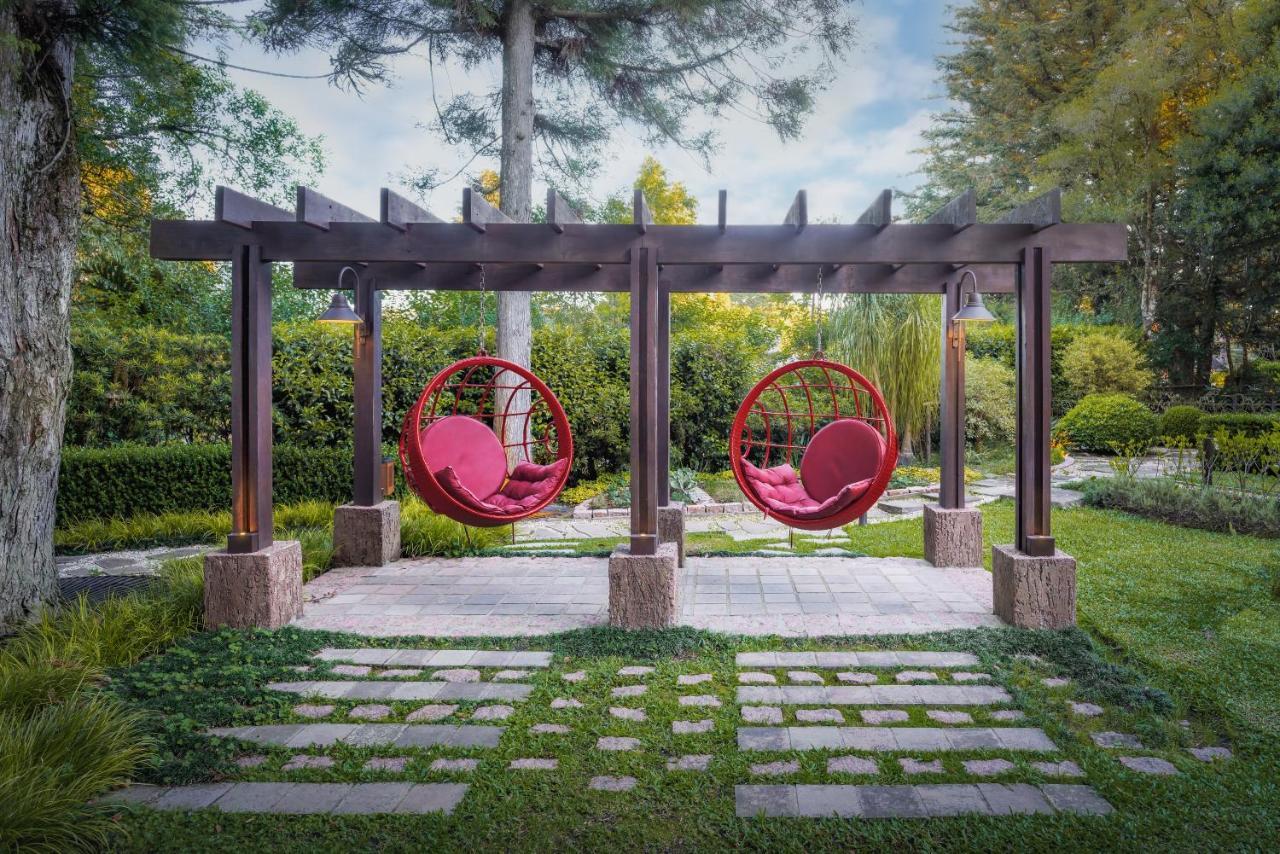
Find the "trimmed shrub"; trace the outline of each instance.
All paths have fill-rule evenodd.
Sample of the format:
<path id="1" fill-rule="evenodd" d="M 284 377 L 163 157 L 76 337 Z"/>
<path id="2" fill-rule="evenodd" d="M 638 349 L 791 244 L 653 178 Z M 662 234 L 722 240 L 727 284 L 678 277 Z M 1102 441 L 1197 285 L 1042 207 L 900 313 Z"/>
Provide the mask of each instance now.
<path id="1" fill-rule="evenodd" d="M 1159 422 L 1159 435 L 1173 439 L 1181 439 L 1194 442 L 1199 434 L 1202 422 L 1206 414 L 1197 407 L 1188 405 L 1178 405 L 1167 408 L 1161 415 Z"/>
<path id="2" fill-rule="evenodd" d="M 965 369 L 966 438 L 976 448 L 1013 444 L 1016 428 L 1016 403 L 1014 371 L 994 359 L 978 358 L 967 355 Z"/>
<path id="3" fill-rule="evenodd" d="M 1062 359 L 1062 373 L 1071 390 L 1078 396 L 1103 393 L 1137 394 L 1150 386 L 1151 376 L 1139 351 L 1130 341 L 1106 333 L 1092 333 L 1076 337 L 1066 349 Z"/>
<path id="4" fill-rule="evenodd" d="M 1280 502 L 1216 489 L 1185 487 L 1169 479 L 1116 477 L 1092 479 L 1083 486 L 1086 503 L 1093 506 L 1116 509 L 1184 526 L 1214 531 L 1247 534 L 1268 537 L 1280 537 Z"/>
<path id="5" fill-rule="evenodd" d="M 1200 422 L 1199 433 L 1213 434 L 1219 429 L 1223 429 L 1230 433 L 1244 433 L 1251 436 L 1259 436 L 1280 428 L 1280 414 L 1242 413 L 1205 413 Z"/>
<path id="6" fill-rule="evenodd" d="M 1156 432 L 1157 417 L 1142 403 L 1127 395 L 1119 394 L 1095 394 L 1086 396 L 1058 421 L 1055 431 L 1065 436 L 1071 445 L 1086 451 L 1113 453 L 1117 446 L 1130 447 L 1149 444 Z"/>

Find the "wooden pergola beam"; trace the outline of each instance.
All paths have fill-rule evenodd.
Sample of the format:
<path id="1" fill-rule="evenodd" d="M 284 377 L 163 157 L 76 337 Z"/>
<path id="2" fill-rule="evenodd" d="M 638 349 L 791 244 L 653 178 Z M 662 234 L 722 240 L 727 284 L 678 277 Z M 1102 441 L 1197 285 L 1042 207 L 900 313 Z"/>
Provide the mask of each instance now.
<path id="1" fill-rule="evenodd" d="M 387 188 L 380 188 L 380 222 L 401 232 L 405 232 L 410 224 L 419 223 L 439 223 L 444 221 L 427 210 Z"/>
<path id="2" fill-rule="evenodd" d="M 497 223 L 511 223 L 510 219 L 497 208 L 490 204 L 483 194 L 467 186 L 463 189 L 462 200 L 462 219 L 464 224 L 475 233 L 482 234 L 486 233 L 489 225 Z"/>
<path id="3" fill-rule="evenodd" d="M 1030 225 L 1035 232 L 1062 223 L 1061 198 L 1061 189 L 1055 188 L 1018 206 L 1001 217 L 998 223 Z"/>
<path id="4" fill-rule="evenodd" d="M 227 187 L 219 185 L 215 189 L 215 206 L 214 219 L 221 223 L 225 223 L 250 231 L 254 221 L 293 221 L 294 213 L 246 195 Z"/>
<path id="5" fill-rule="evenodd" d="M 633 194 L 633 223 L 636 230 L 641 234 L 646 234 L 649 228 L 653 223 L 653 217 L 643 190 L 636 188 Z"/>
<path id="6" fill-rule="evenodd" d="M 783 224 L 793 226 L 797 232 L 804 229 L 808 222 L 807 199 L 807 192 L 802 189 L 797 192 L 791 205 L 784 219 Z"/>
<path id="7" fill-rule="evenodd" d="M 374 223 L 374 219 L 329 198 L 308 187 L 300 185 L 296 188 L 296 222 L 327 232 L 332 223 Z"/>
<path id="8" fill-rule="evenodd" d="M 892 223 L 892 206 L 893 192 L 889 189 L 884 189 L 875 200 L 856 220 L 857 224 L 870 225 L 882 228 Z"/>
<path id="9" fill-rule="evenodd" d="M 935 224 L 948 224 L 958 231 L 973 225 L 977 223 L 976 192 L 972 187 L 967 189 L 961 194 L 952 199 L 925 219 L 924 223 Z"/>
<path id="10" fill-rule="evenodd" d="M 719 231 L 723 233 L 727 227 L 727 190 L 723 189 L 718 191 L 718 225 Z"/>
<path id="11" fill-rule="evenodd" d="M 582 224 L 582 218 L 552 187 L 547 189 L 546 215 L 547 223 L 555 233 L 563 233 L 565 224 Z"/>

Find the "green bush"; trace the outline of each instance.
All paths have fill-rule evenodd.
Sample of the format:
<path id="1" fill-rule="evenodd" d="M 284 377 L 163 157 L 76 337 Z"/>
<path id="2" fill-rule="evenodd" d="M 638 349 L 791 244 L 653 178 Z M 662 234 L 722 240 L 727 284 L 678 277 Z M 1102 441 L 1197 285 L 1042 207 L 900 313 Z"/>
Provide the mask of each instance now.
<path id="1" fill-rule="evenodd" d="M 1079 397 L 1091 394 L 1112 393 L 1137 394 L 1145 390 L 1151 383 L 1151 376 L 1139 351 L 1129 340 L 1104 333 L 1091 333 L 1076 337 L 1066 348 L 1062 358 L 1062 372 L 1072 392 Z"/>
<path id="2" fill-rule="evenodd" d="M 1280 414 L 1240 413 L 1207 413 L 1200 420 L 1200 433 L 1214 434 L 1218 429 L 1223 429 L 1231 433 L 1243 433 L 1253 436 L 1259 436 L 1280 428 Z"/>
<path id="3" fill-rule="evenodd" d="M 967 355 L 965 369 L 966 438 L 977 449 L 998 445 L 1013 444 L 1016 428 L 1016 404 L 1014 372 L 999 361 L 988 358 L 977 358 Z"/>
<path id="4" fill-rule="evenodd" d="M 1086 451 L 1112 453 L 1117 446 L 1148 445 L 1156 433 L 1157 417 L 1144 405 L 1130 396 L 1121 394 L 1093 394 L 1083 398 L 1057 422 L 1056 431 L 1064 436 L 1071 445 Z"/>
<path id="5" fill-rule="evenodd" d="M 1159 421 L 1159 435 L 1173 439 L 1180 439 L 1193 442 L 1197 440 L 1205 413 L 1196 407 L 1188 405 L 1177 405 L 1168 408 L 1161 415 Z"/>
<path id="6" fill-rule="evenodd" d="M 1188 527 L 1269 537 L 1280 537 L 1280 504 L 1273 499 L 1264 499 L 1208 488 L 1186 487 L 1167 478 L 1096 478 L 1086 482 L 1083 489 L 1086 503 L 1099 507 L 1112 508 Z"/>

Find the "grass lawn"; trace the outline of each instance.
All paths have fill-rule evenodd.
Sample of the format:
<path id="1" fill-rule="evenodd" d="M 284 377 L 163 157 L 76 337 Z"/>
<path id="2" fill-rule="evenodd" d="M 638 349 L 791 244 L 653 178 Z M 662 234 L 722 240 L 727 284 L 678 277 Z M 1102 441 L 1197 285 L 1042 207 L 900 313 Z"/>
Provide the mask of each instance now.
<path id="1" fill-rule="evenodd" d="M 331 750 L 334 767 L 281 774 L 280 767 L 294 750 L 252 748 L 270 758 L 254 770 L 237 769 L 231 759 L 249 748 L 199 735 L 204 726 L 292 722 L 295 697 L 265 690 L 268 680 L 296 677 L 290 669 L 323 645 L 372 646 L 368 639 L 297 630 L 199 635 L 133 667 L 113 672 L 112 690 L 149 713 L 162 748 L 149 779 L 173 784 L 215 779 L 326 781 L 470 781 L 473 787 L 452 817 L 362 817 L 231 815 L 208 811 L 186 814 L 121 809 L 117 850 L 162 851 L 496 850 L 608 849 L 808 851 L 900 847 L 912 850 L 1132 850 L 1140 846 L 1176 850 L 1267 850 L 1280 836 L 1280 606 L 1269 595 L 1268 569 L 1277 561 L 1277 542 L 1177 528 L 1116 513 L 1082 508 L 1054 513 L 1060 548 L 1080 558 L 1080 619 L 1086 633 L 979 630 L 897 638 L 743 639 L 689 630 L 634 634 L 593 630 L 536 638 L 467 640 L 465 646 L 547 649 L 557 654 L 549 671 L 533 676 L 534 692 L 509 721 L 501 746 L 490 751 L 443 748 L 416 752 L 402 776 L 362 770 L 363 761 L 387 749 L 342 747 Z M 1027 715 L 1027 725 L 1042 727 L 1117 811 L 1109 817 L 1038 816 L 884 820 L 740 819 L 734 816 L 733 786 L 751 781 L 749 763 L 796 758 L 801 770 L 786 782 L 829 783 L 825 752 L 746 754 L 735 750 L 734 652 L 751 649 L 844 647 L 972 650 Z M 1134 732 L 1152 754 L 1172 761 L 1182 773 L 1169 779 L 1135 774 L 1089 740 L 1089 730 Z M 850 529 L 849 547 L 870 554 L 920 554 L 920 521 L 913 520 Z M 654 663 L 646 697 L 621 701 L 608 696 L 622 664 Z M 1003 543 L 1012 539 L 1012 505 L 1002 501 L 984 510 L 988 539 Z M 640 781 L 635 791 L 620 794 L 587 791 L 586 782 L 597 774 L 628 774 Z M 475 756 L 481 766 L 466 777 L 428 771 L 429 760 L 441 756 Z M 1186 755 L 1185 746 L 1229 743 L 1237 758 L 1208 766 Z M 593 749 L 599 735 L 633 735 L 644 741 L 639 753 L 606 754 Z M 713 754 L 706 773 L 668 773 L 665 759 L 682 754 Z M 943 758 L 945 771 L 926 782 L 972 782 L 952 755 L 915 753 L 920 759 Z M 695 712 L 676 704 L 678 692 L 719 695 L 722 708 Z M 555 772 L 519 772 L 506 769 L 511 758 L 559 758 Z M 672 720 L 714 717 L 713 733 L 675 737 Z M 1047 780 L 1020 759 L 999 781 L 1041 783 Z M 607 713 L 611 705 L 644 706 L 648 721 L 615 720 Z M 1070 715 L 1067 700 L 1095 702 L 1107 710 L 1100 719 Z M 879 777 L 848 782 L 904 783 L 893 759 L 882 759 Z M 676 688 L 676 674 L 712 673 L 711 687 Z M 569 735 L 530 735 L 527 727 L 540 721 L 569 724 Z M 548 706 L 557 695 L 578 697 L 584 709 L 555 711 Z M 383 645 L 450 646 L 447 640 L 416 638 Z M 1049 675 L 1070 677 L 1068 687 L 1048 688 L 1039 681 Z M 587 681 L 568 686 L 560 673 L 587 670 Z M 470 710 L 465 702 L 454 720 L 464 721 Z M 398 716 L 413 707 L 392 703 Z"/>

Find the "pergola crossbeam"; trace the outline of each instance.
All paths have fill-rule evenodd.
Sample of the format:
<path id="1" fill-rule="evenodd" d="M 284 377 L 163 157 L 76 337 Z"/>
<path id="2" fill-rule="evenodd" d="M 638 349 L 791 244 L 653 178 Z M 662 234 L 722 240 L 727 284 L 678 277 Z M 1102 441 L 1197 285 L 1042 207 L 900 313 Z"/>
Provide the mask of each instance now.
<path id="1" fill-rule="evenodd" d="M 380 195 L 380 219 L 381 223 L 402 232 L 406 231 L 409 224 L 416 223 L 435 223 L 444 222 L 440 218 L 409 200 L 399 195 L 388 188 L 381 188 Z"/>
<path id="2" fill-rule="evenodd" d="M 804 229 L 808 222 L 807 199 L 807 192 L 802 189 L 797 192 L 791 205 L 784 219 L 783 224 L 793 226 L 797 232 Z"/>
<path id="3" fill-rule="evenodd" d="M 251 229 L 254 221 L 294 221 L 294 213 L 246 195 L 225 186 L 216 186 L 215 191 L 215 220 L 221 223 L 226 223 L 247 230 Z"/>
<path id="4" fill-rule="evenodd" d="M 950 224 L 957 232 L 977 223 L 976 192 L 972 187 L 952 199 L 925 219 L 924 223 L 935 224 Z"/>
<path id="5" fill-rule="evenodd" d="M 893 192 L 889 189 L 885 189 L 878 195 L 876 199 L 858 218 L 856 222 L 863 225 L 871 225 L 882 228 L 892 223 L 892 206 Z"/>
<path id="6" fill-rule="evenodd" d="M 328 231 L 332 223 L 374 223 L 374 219 L 331 199 L 308 187 L 299 185 L 296 190 L 296 222 L 311 226 L 322 231 Z"/>
<path id="7" fill-rule="evenodd" d="M 1061 198 L 1061 189 L 1055 188 L 1018 206 L 1001 217 L 998 222 L 1004 224 L 1019 224 L 1031 226 L 1035 232 L 1062 223 Z"/>
<path id="8" fill-rule="evenodd" d="M 565 224 L 582 224 L 582 217 L 552 188 L 547 188 L 546 219 L 551 229 L 557 233 L 563 233 Z"/>

